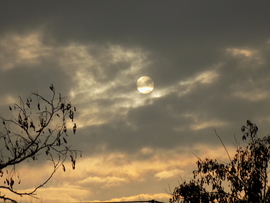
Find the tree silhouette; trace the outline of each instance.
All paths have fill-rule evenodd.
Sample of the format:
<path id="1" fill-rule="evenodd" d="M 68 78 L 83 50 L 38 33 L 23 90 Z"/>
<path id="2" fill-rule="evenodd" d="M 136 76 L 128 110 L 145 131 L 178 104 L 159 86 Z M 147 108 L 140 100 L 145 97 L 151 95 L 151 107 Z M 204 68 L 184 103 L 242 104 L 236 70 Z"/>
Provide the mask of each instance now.
<path id="1" fill-rule="evenodd" d="M 228 155 L 229 161 L 228 163 L 221 163 L 216 159 L 209 159 L 207 158 L 203 160 L 198 157 L 197 165 L 197 169 L 193 171 L 194 178 L 188 183 L 184 182 L 174 189 L 170 202 L 172 203 L 178 201 L 195 203 L 200 202 L 207 203 L 211 202 L 232 203 L 238 202 L 245 203 L 270 203 L 270 192 L 268 184 L 268 166 L 270 159 L 270 136 L 266 136 L 262 138 L 257 137 L 258 127 L 248 119 L 247 121 L 247 125 L 242 126 L 241 130 L 243 133 L 242 139 L 243 143 L 241 147 L 238 143 L 236 149 L 236 154 L 232 157 L 230 157 L 225 146 L 223 144 Z"/>
<path id="2" fill-rule="evenodd" d="M 76 110 L 72 105 L 67 98 L 63 98 L 60 93 L 56 94 L 55 88 L 52 84 L 50 88 L 52 95 L 51 99 L 46 99 L 37 92 L 33 92 L 25 101 L 20 97 L 20 102 L 8 107 L 12 115 L 10 119 L 0 117 L 1 124 L 0 139 L 0 199 L 6 201 L 17 202 L 12 198 L 5 195 L 6 191 L 19 196 L 29 196 L 37 198 L 36 195 L 36 191 L 47 183 L 52 177 L 57 170 L 61 167 L 65 171 L 66 169 L 64 163 L 68 156 L 70 159 L 72 168 L 75 169 L 76 161 L 79 152 L 81 157 L 81 152 L 77 150 L 72 150 L 70 145 L 68 145 L 68 128 L 72 128 L 73 134 L 76 134 L 76 123 L 74 123 L 74 117 Z M 19 192 L 16 188 L 16 185 L 21 183 L 20 175 L 17 166 L 26 161 L 36 161 L 41 155 L 46 157 L 52 162 L 52 171 L 44 181 L 38 185 L 36 185 L 32 191 Z"/>

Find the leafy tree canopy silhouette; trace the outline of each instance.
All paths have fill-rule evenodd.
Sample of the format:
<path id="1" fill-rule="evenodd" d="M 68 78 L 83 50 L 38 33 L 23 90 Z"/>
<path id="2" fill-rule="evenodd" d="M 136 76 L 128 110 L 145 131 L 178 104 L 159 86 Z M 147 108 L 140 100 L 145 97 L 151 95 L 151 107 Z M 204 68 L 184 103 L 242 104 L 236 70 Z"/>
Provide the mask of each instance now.
<path id="1" fill-rule="evenodd" d="M 258 127 L 248 119 L 246 125 L 242 126 L 241 130 L 243 133 L 242 140 L 243 142 L 241 146 L 237 142 L 235 155 L 232 157 L 228 154 L 227 150 L 221 139 L 221 141 L 228 155 L 229 161 L 228 163 L 220 162 L 216 159 L 209 159 L 207 158 L 203 160 L 198 157 L 197 165 L 197 169 L 193 171 L 193 179 L 188 182 L 185 181 L 175 188 L 170 199 L 171 203 L 177 202 L 204 203 L 212 203 L 216 202 L 223 203 L 270 203 L 270 192 L 268 182 L 268 166 L 270 159 L 270 136 L 266 136 L 262 138 L 257 137 Z"/>
<path id="2" fill-rule="evenodd" d="M 77 127 L 74 121 L 74 117 L 76 110 L 67 98 L 62 97 L 60 93 L 56 93 L 54 86 L 51 84 L 50 89 L 52 95 L 50 99 L 45 98 L 37 92 L 32 92 L 28 98 L 24 101 L 21 97 L 19 103 L 8 107 L 12 114 L 11 118 L 4 118 L 0 116 L 0 172 L 0 199 L 7 201 L 16 202 L 15 198 L 8 197 L 4 194 L 9 191 L 16 196 L 29 196 L 37 198 L 36 195 L 36 191 L 47 183 L 52 177 L 57 170 L 61 167 L 66 172 L 66 168 L 64 164 L 66 159 L 70 158 L 72 168 L 75 169 L 76 161 L 78 153 L 81 157 L 81 151 L 71 149 L 71 147 L 68 143 L 68 125 L 72 125 L 71 127 L 74 135 L 76 132 Z M 34 190 L 22 192 L 15 189 L 18 184 L 22 184 L 17 166 L 28 160 L 36 161 L 41 155 L 45 156 L 52 162 L 52 171 L 44 181 L 38 185 L 34 186 Z"/>

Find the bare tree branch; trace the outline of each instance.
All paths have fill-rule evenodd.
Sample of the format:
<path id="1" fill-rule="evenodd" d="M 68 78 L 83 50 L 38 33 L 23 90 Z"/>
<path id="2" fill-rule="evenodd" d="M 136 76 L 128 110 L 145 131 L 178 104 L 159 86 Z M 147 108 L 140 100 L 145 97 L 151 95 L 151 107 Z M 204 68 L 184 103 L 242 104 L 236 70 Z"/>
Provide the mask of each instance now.
<path id="1" fill-rule="evenodd" d="M 33 197 L 34 197 L 37 190 L 45 185 L 53 176 L 60 166 L 64 168 L 64 163 L 68 155 L 70 156 L 73 170 L 75 168 L 77 153 L 82 153 L 77 150 L 72 150 L 70 146 L 68 146 L 67 136 L 68 136 L 67 122 L 70 122 L 74 124 L 73 131 L 74 135 L 76 131 L 76 123 L 74 123 L 74 118 L 76 108 L 72 106 L 71 102 L 59 94 L 58 98 L 56 98 L 55 86 L 51 85 L 50 88 L 52 95 L 51 99 L 47 99 L 39 94 L 38 92 L 32 92 L 25 102 L 20 96 L 19 104 L 15 104 L 8 107 L 13 113 L 13 117 L 8 119 L 1 117 L 0 118 L 2 122 L 3 130 L 0 134 L 0 143 L 4 143 L 0 147 L 4 147 L 0 151 L 0 180 L 3 179 L 4 185 L 0 185 L 0 189 L 9 191 L 16 195 L 23 196 L 27 195 Z M 44 182 L 37 186 L 30 192 L 19 192 L 14 189 L 15 182 L 14 177 L 17 165 L 22 163 L 27 160 L 31 159 L 34 161 L 42 154 L 49 157 L 53 165 L 53 169 L 51 173 Z M 1 194 L 0 199 L 16 202 L 16 201 Z M 7 168 L 12 165 L 12 169 Z M 18 173 L 15 177 L 19 178 Z"/>
<path id="2" fill-rule="evenodd" d="M 219 139 L 223 146 L 227 154 L 230 161 L 231 163 L 231 158 L 225 145 L 223 142 L 223 141 L 216 131 L 216 129 L 214 129 L 215 134 Z"/>

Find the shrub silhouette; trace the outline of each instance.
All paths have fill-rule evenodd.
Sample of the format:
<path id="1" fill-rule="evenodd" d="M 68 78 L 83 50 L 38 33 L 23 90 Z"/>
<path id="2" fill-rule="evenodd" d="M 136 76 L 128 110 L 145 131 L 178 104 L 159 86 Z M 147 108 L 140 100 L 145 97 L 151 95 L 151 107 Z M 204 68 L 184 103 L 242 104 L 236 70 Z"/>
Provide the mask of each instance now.
<path id="1" fill-rule="evenodd" d="M 242 139 L 243 143 L 241 147 L 237 144 L 235 156 L 231 157 L 228 153 L 226 148 L 223 144 L 228 155 L 229 161 L 228 163 L 221 163 L 215 159 L 209 159 L 207 158 L 203 160 L 198 157 L 197 165 L 197 169 L 193 171 L 194 178 L 189 182 L 185 182 L 174 188 L 170 202 L 172 203 L 178 201 L 194 203 L 200 202 L 207 203 L 219 202 L 222 203 L 233 203 L 237 202 L 246 203 L 270 203 L 270 192 L 268 184 L 268 166 L 270 159 L 270 136 L 266 136 L 262 138 L 257 137 L 258 127 L 248 119 L 246 125 L 242 126 L 241 130 L 243 133 Z"/>

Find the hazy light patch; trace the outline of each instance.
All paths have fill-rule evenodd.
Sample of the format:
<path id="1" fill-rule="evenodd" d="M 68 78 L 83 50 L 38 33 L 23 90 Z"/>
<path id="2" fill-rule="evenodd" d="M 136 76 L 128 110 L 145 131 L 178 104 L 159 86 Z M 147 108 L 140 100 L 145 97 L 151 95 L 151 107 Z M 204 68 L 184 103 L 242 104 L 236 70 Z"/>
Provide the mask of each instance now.
<path id="1" fill-rule="evenodd" d="M 198 122 L 195 124 L 191 125 L 191 129 L 194 130 L 201 130 L 206 128 L 210 128 L 210 127 L 212 128 L 219 127 L 227 125 L 227 123 L 225 122 L 220 121 L 216 120 L 211 120 L 213 121 L 206 121 L 208 122 L 201 121 L 203 122 Z"/>
<path id="2" fill-rule="evenodd" d="M 165 96 L 165 95 L 173 92 L 177 93 L 180 97 L 184 96 L 192 91 L 197 87 L 200 85 L 206 85 L 214 83 L 214 82 L 218 79 L 219 75 L 216 70 L 217 69 L 223 64 L 217 64 L 214 68 L 200 73 L 185 80 L 180 81 L 180 82 L 160 91 L 156 90 L 154 90 L 158 93 L 154 93 L 154 96 L 157 97 Z"/>
<path id="3" fill-rule="evenodd" d="M 142 56 L 142 54 L 146 54 L 147 53 L 143 53 L 140 48 L 135 48 L 131 50 L 132 49 L 124 49 L 126 48 L 119 46 L 121 45 L 111 45 L 108 51 L 112 58 L 112 63 L 118 63 L 124 61 L 128 62 L 132 61 L 136 63 L 136 62 L 140 62 L 139 63 L 143 61 L 145 57 Z M 134 60 L 135 59 L 137 60 Z"/>
<path id="4" fill-rule="evenodd" d="M 253 50 L 245 49 L 229 48 L 227 48 L 227 52 L 232 54 L 234 56 L 240 56 L 249 57 L 253 57 L 256 53 L 257 55 L 257 52 Z"/>
<path id="5" fill-rule="evenodd" d="M 48 160 L 44 157 L 38 157 L 39 161 L 33 161 L 29 161 L 29 163 L 25 163 L 16 168 L 19 172 L 21 183 L 19 186 L 17 183 L 16 187 L 20 190 L 26 190 L 24 189 L 30 190 L 30 188 L 36 187 L 41 183 L 45 181 L 53 171 L 53 166 L 52 162 Z M 66 177 L 68 177 L 63 171 L 61 167 L 55 174 L 54 173 L 53 180 L 48 184 L 55 183 L 54 178 L 61 174 L 63 175 L 63 179 L 64 181 Z M 67 161 L 65 163 L 67 172 L 71 173 L 75 171 L 76 170 L 72 170 L 71 164 Z M 42 161 L 39 160 L 45 159 Z"/>
<path id="6" fill-rule="evenodd" d="M 68 69 L 73 76 L 76 77 L 80 77 L 80 73 L 81 74 L 85 73 L 85 70 L 89 69 L 94 66 L 98 66 L 98 63 L 96 59 L 89 54 L 88 49 L 90 47 L 86 46 L 77 44 L 70 44 L 70 45 L 63 47 L 57 48 L 55 49 L 55 53 L 59 54 L 58 61 L 59 65 L 63 68 L 67 70 Z M 91 77 L 88 77 L 89 80 L 83 82 L 87 82 L 87 85 L 91 84 L 92 75 L 86 74 L 90 76 Z M 74 92 L 75 95 L 79 92 Z"/>
<path id="7" fill-rule="evenodd" d="M 185 114 L 184 117 L 189 118 L 193 120 L 193 124 L 189 126 L 191 130 L 201 130 L 203 129 L 212 127 L 213 128 L 224 126 L 228 125 L 227 124 L 227 122 L 218 120 L 216 119 L 210 119 L 208 118 L 206 122 L 206 119 L 200 118 L 200 115 L 196 114 Z M 179 130 L 181 130 L 180 128 Z"/>
<path id="8" fill-rule="evenodd" d="M 230 54 L 235 57 L 240 58 L 244 61 L 242 62 L 249 62 L 253 60 L 254 61 L 259 65 L 264 63 L 264 61 L 260 54 L 260 52 L 256 50 L 250 49 L 231 48 L 227 48 L 226 51 L 229 55 Z"/>
<path id="9" fill-rule="evenodd" d="M 140 152 L 143 154 L 151 154 L 155 151 L 151 148 L 149 147 L 146 147 L 142 148 Z"/>
<path id="10" fill-rule="evenodd" d="M 91 176 L 78 182 L 80 184 L 102 184 L 102 188 L 110 187 L 114 187 L 116 186 L 124 183 L 128 181 L 124 178 L 117 177 L 111 176 L 101 177 L 95 176 Z"/>
<path id="11" fill-rule="evenodd" d="M 173 169 L 175 170 L 166 170 L 155 174 L 155 175 L 159 180 L 164 179 L 176 177 L 179 177 L 183 172 L 184 171 L 177 169 Z"/>
<path id="12" fill-rule="evenodd" d="M 182 81 L 178 84 L 183 85 L 192 85 L 196 83 L 199 83 L 204 84 L 213 83 L 217 78 L 219 76 L 216 71 L 212 70 L 209 70 L 205 71 L 199 74 L 184 81 Z"/>
<path id="13" fill-rule="evenodd" d="M 212 147 L 206 147 L 206 146 L 202 144 L 198 144 L 194 146 L 192 153 L 193 153 L 201 159 L 209 158 L 216 159 L 217 159 L 223 162 L 227 162 L 229 159 L 225 149 L 224 148 L 221 142 L 220 144 L 215 146 L 216 147 L 210 146 Z M 233 157 L 236 151 L 236 147 L 233 145 L 229 145 L 231 146 L 226 146 L 226 148 L 231 158 Z M 215 139 L 219 140 L 219 138 L 214 135 L 213 134 L 213 139 Z M 223 135 L 222 135 L 217 132 L 221 138 L 221 140 Z M 196 168 L 195 164 L 194 167 Z M 192 171 L 188 172 L 191 173 Z M 197 162 L 197 159 L 196 160 Z"/>
<path id="14" fill-rule="evenodd" d="M 7 95 L 4 97 L 0 97 L 0 106 L 6 106 L 7 109 L 9 104 L 10 105 L 11 105 L 15 103 L 19 98 L 14 97 L 11 95 Z"/>
<path id="15" fill-rule="evenodd" d="M 44 202 L 79 202 L 87 200 L 91 197 L 92 192 L 84 188 L 71 184 L 62 184 L 64 185 L 60 185 L 57 187 L 50 187 L 46 188 L 46 187 L 41 188 L 38 190 L 38 194 Z"/>
<path id="16" fill-rule="evenodd" d="M 52 50 L 51 49 L 51 48 L 46 46 L 41 42 L 42 36 L 41 32 L 35 32 L 25 35 L 9 35 L 4 38 L 3 37 L 0 41 L 0 50 L 4 50 L 1 53 L 0 57 L 0 61 L 2 61 L 0 69 L 4 70 L 13 69 L 16 65 L 20 64 L 25 64 L 30 66 L 35 64 L 39 64 L 40 62 L 40 57 L 45 57 L 50 55 Z"/>
<path id="17" fill-rule="evenodd" d="M 244 82 L 241 81 L 235 84 L 231 85 L 232 95 L 232 97 L 239 99 L 243 99 L 248 101 L 255 102 L 264 100 L 269 99 L 270 95 L 269 91 L 265 89 L 265 88 L 269 82 L 269 78 L 265 78 L 262 80 L 258 81 L 257 82 L 255 78 L 251 77 L 250 77 Z"/>
<path id="18" fill-rule="evenodd" d="M 233 94 L 235 97 L 247 100 L 254 102 L 260 101 L 266 99 L 270 98 L 269 91 L 259 90 L 251 90 L 251 91 L 249 90 L 248 92 L 240 91 L 234 92 Z"/>
<path id="19" fill-rule="evenodd" d="M 168 94 L 171 90 L 168 88 L 164 88 L 162 89 L 154 89 L 156 90 L 152 92 L 150 96 L 152 98 L 159 98 L 164 96 Z"/>

